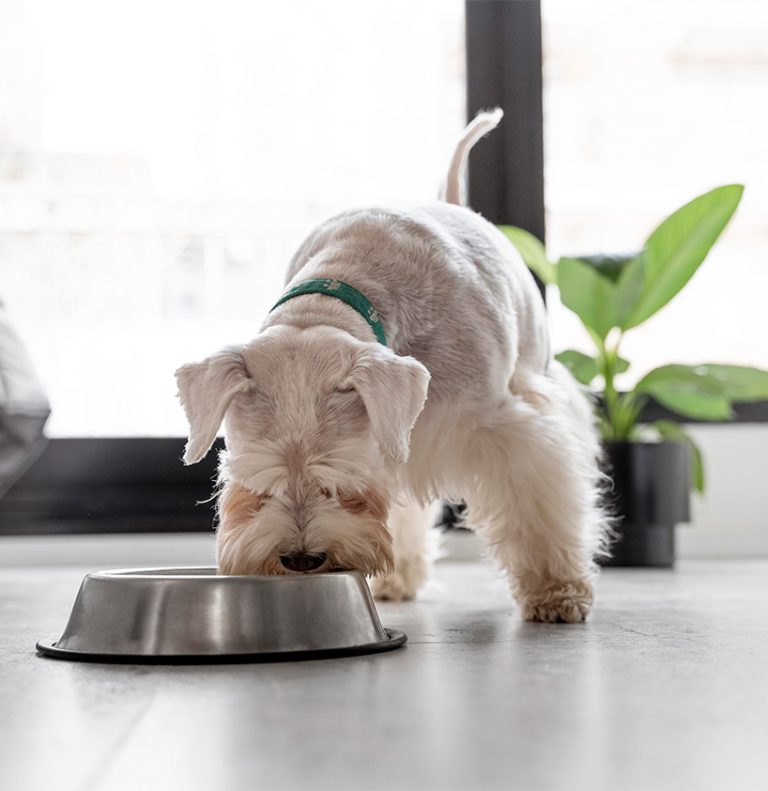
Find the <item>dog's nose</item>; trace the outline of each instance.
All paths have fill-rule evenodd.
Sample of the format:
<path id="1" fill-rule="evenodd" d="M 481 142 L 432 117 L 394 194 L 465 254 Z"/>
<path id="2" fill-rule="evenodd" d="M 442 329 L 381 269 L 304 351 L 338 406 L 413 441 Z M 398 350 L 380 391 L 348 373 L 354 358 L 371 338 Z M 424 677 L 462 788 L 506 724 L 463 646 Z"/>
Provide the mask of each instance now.
<path id="1" fill-rule="evenodd" d="M 301 552 L 295 552 L 280 556 L 280 561 L 282 565 L 290 571 L 299 572 L 308 572 L 316 569 L 322 566 L 328 556 L 324 553 L 312 554 L 308 554 Z"/>

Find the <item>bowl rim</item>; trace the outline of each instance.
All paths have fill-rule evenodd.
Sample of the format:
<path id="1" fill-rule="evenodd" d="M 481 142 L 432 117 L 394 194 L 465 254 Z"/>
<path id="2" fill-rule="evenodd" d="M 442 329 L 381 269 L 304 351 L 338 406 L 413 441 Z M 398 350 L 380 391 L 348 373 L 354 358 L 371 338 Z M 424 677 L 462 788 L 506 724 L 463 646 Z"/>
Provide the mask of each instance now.
<path id="1" fill-rule="evenodd" d="M 263 663 L 281 661 L 301 661 L 334 658 L 386 652 L 399 648 L 407 642 L 407 635 L 402 631 L 383 627 L 388 639 L 373 643 L 325 649 L 240 653 L 214 654 L 129 654 L 85 652 L 57 647 L 57 641 L 50 642 L 42 641 L 37 642 L 36 647 L 38 655 L 43 657 L 64 660 L 114 664 L 156 664 L 160 665 L 191 664 L 207 665 L 212 664 Z"/>
<path id="2" fill-rule="evenodd" d="M 361 572 L 356 570 L 341 570 L 329 572 L 313 573 L 292 573 L 276 575 L 234 575 L 218 574 L 216 566 L 208 565 L 204 566 L 167 566 L 136 568 L 119 568 L 100 570 L 89 572 L 84 577 L 95 579 L 170 580 L 213 580 L 220 582 L 227 580 L 247 580 L 273 583 L 277 581 L 294 580 L 300 579 L 306 581 L 340 577 L 346 575 L 366 579 L 365 575 Z"/>

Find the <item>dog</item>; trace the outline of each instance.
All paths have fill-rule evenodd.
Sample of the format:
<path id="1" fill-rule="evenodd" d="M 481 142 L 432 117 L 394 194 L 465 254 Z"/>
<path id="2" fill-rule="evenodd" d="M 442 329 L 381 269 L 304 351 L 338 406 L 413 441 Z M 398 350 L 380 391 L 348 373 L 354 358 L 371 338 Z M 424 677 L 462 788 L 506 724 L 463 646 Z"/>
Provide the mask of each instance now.
<path id="1" fill-rule="evenodd" d="M 312 231 L 289 263 L 285 291 L 253 340 L 182 367 L 176 372 L 180 400 L 190 426 L 183 462 L 193 465 L 207 454 L 223 422 L 226 445 L 219 464 L 217 558 L 220 574 L 291 574 L 360 570 L 371 577 L 375 596 L 397 600 L 412 598 L 428 576 L 429 534 L 440 498 L 467 503 L 467 520 L 505 571 L 524 620 L 576 623 L 585 619 L 592 605 L 596 556 L 605 551 L 608 526 L 600 505 L 599 447 L 588 397 L 552 355 L 543 301 L 533 278 L 514 247 L 495 226 L 462 205 L 463 173 L 471 146 L 500 122 L 502 112 L 481 112 L 464 131 L 450 163 L 442 201 L 415 209 L 371 208 L 339 214 Z"/>

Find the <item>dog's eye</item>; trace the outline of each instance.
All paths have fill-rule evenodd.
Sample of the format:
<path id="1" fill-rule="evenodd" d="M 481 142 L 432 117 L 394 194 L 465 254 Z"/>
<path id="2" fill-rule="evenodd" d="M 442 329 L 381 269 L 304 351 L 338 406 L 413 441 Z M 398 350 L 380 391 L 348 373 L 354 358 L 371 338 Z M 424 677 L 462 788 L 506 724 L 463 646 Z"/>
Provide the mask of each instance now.
<path id="1" fill-rule="evenodd" d="M 369 510 L 369 503 L 361 494 L 340 492 L 337 495 L 339 503 L 343 508 L 352 513 L 362 513 Z"/>

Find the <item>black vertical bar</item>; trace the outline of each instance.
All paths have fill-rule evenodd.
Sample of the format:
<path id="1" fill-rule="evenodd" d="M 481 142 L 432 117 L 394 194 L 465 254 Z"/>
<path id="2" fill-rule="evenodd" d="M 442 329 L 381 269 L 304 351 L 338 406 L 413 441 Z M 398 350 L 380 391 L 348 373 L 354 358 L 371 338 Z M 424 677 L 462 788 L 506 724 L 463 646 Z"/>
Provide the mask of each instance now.
<path id="1" fill-rule="evenodd" d="M 544 241 L 545 229 L 543 161 L 542 57 L 540 0 L 466 0 L 467 99 L 468 115 L 472 119 L 479 110 L 499 106 L 505 111 L 501 125 L 472 150 L 469 161 L 468 192 L 470 205 L 491 222 L 520 226 Z"/>

